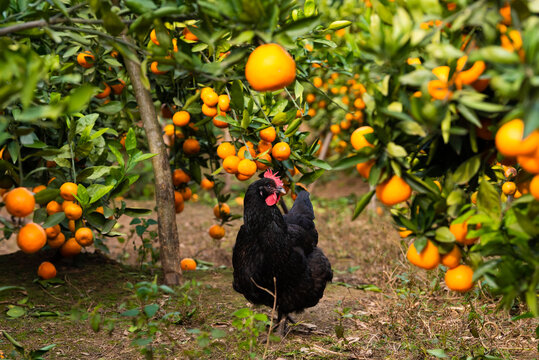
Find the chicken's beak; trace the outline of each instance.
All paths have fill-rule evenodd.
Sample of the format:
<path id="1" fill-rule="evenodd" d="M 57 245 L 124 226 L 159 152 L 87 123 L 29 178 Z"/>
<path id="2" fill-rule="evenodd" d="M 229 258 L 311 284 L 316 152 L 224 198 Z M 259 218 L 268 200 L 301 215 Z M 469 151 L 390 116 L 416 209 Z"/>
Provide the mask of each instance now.
<path id="1" fill-rule="evenodd" d="M 279 186 L 279 187 L 276 188 L 277 192 L 281 193 L 282 194 L 286 194 L 286 192 L 284 188 Z"/>

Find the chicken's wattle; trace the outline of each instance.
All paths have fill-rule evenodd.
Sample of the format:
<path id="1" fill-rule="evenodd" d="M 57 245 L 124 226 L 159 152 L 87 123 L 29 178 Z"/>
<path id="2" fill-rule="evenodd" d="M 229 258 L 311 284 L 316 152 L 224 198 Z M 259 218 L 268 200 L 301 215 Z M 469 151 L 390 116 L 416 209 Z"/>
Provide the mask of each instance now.
<path id="1" fill-rule="evenodd" d="M 277 193 L 274 193 L 270 195 L 265 199 L 265 201 L 268 206 L 272 206 L 276 204 L 279 201 L 280 197 L 280 193 L 278 196 Z"/>

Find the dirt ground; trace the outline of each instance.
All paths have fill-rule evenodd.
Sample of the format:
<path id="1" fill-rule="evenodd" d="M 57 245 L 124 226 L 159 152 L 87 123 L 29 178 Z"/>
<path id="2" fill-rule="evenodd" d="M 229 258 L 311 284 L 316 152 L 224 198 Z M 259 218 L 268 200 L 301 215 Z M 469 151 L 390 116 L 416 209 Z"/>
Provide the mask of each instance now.
<path id="1" fill-rule="evenodd" d="M 406 262 L 400 238 L 390 224 L 387 212 L 380 216 L 370 209 L 352 223 L 353 195 L 366 191 L 366 185 L 341 178 L 316 186 L 313 196 L 321 247 L 330 259 L 334 272 L 334 282 L 327 287 L 324 297 L 317 306 L 295 317 L 301 324 L 284 338 L 270 344 L 266 359 L 434 359 L 443 355 L 442 350 L 452 359 L 483 359 L 538 359 L 538 341 L 534 337 L 536 319 L 510 320 L 525 309 L 518 304 L 510 311 L 495 311 L 498 302 L 479 286 L 464 296 L 448 291 L 443 284 L 443 273 L 440 269 L 429 272 L 415 269 Z M 138 270 L 137 251 L 133 248 L 141 243 L 133 238 L 127 238 L 122 245 L 115 238 L 107 241 L 110 252 L 108 259 L 90 250 L 72 261 L 56 259 L 52 253 L 28 256 L 17 251 L 14 239 L 0 242 L 0 303 L 0 350 L 7 354 L 13 349 L 1 332 L 6 331 L 25 346 L 33 349 L 52 343 L 57 345 L 44 357 L 48 359 L 143 359 L 142 355 L 130 343 L 132 337 L 128 320 L 119 319 L 112 330 L 94 333 L 85 317 L 98 306 L 102 319 L 115 318 L 123 311 L 121 304 L 129 302 L 133 294 L 124 284 L 153 279 L 152 269 Z M 232 325 L 234 311 L 249 306 L 244 298 L 232 289 L 231 251 L 241 219 L 233 222 L 223 240 L 218 242 L 207 236 L 207 230 L 214 222 L 209 198 L 201 196 L 201 202 L 186 204 L 184 212 L 177 216 L 183 257 L 193 257 L 203 265 L 201 270 L 185 273 L 185 280 L 197 280 L 200 292 L 191 306 L 196 308 L 196 314 L 184 322 L 168 327 L 166 334 L 158 333 L 155 340 L 156 358 L 171 359 L 201 358 L 216 359 L 247 359 L 249 354 L 241 349 L 241 337 Z M 61 281 L 46 288 L 34 281 L 38 264 L 48 257 L 56 263 Z M 194 328 L 208 331 L 217 328 L 226 330 L 226 339 L 212 342 L 207 354 L 201 352 L 195 335 L 187 331 Z M 26 315 L 16 319 L 7 316 L 8 309 L 25 298 Z M 187 306 L 178 299 L 165 297 L 160 300 L 164 307 L 175 309 Z M 130 218 L 122 218 L 119 230 L 128 233 Z M 265 345 L 261 336 L 255 358 L 262 358 Z M 232 213 L 241 214 L 243 208 L 231 199 Z M 23 290 L 1 291 L 2 286 L 23 286 Z M 270 309 L 256 307 L 254 311 L 270 315 Z M 152 203 L 131 203 L 143 207 Z M 112 260 L 122 260 L 127 266 Z"/>

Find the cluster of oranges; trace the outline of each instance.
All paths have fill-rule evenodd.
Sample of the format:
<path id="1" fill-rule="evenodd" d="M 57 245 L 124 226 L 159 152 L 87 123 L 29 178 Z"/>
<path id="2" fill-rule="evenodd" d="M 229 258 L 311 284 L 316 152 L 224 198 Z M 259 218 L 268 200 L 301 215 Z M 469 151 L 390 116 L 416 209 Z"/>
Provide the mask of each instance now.
<path id="1" fill-rule="evenodd" d="M 506 157 L 503 161 L 516 167 L 503 165 L 504 174 L 507 180 L 517 176 L 524 180 L 516 184 L 512 181 L 505 181 L 502 186 L 502 191 L 504 195 L 517 198 L 529 192 L 536 200 L 539 200 L 539 130 L 535 130 L 524 139 L 524 122 L 520 119 L 514 119 L 507 122 L 500 127 L 495 136 L 495 141 L 496 147 L 499 153 Z M 531 177 L 531 180 L 525 180 Z"/>
<path id="2" fill-rule="evenodd" d="M 106 99 L 103 103 L 107 103 L 111 100 L 107 98 L 112 94 L 117 95 L 121 95 L 126 85 L 125 81 L 119 78 L 110 84 L 106 82 L 102 82 L 104 87 L 102 91 L 94 96 L 98 99 Z M 77 62 L 82 68 L 88 69 L 94 66 L 95 56 L 89 51 L 82 51 L 77 56 Z M 117 51 L 113 51 L 109 54 L 114 58 L 117 58 L 119 54 Z"/>
<path id="3" fill-rule="evenodd" d="M 216 119 L 218 115 L 222 116 L 226 116 L 226 114 L 230 109 L 230 100 L 229 96 L 225 94 L 219 95 L 210 87 L 206 87 L 201 90 L 200 96 L 203 103 L 201 110 L 204 115 L 213 118 L 212 122 L 216 127 L 221 128 L 228 128 L 228 123 L 224 121 Z"/>
<path id="4" fill-rule="evenodd" d="M 61 204 L 55 200 L 50 201 L 46 206 L 46 211 L 49 216 L 63 211 L 69 222 L 66 230 L 58 224 L 44 229 L 41 225 L 31 222 L 24 225 L 19 229 L 17 236 L 17 245 L 24 253 L 31 254 L 37 252 L 47 245 L 49 248 L 58 249 L 61 255 L 65 257 L 71 257 L 79 254 L 82 248 L 93 244 L 94 236 L 90 228 L 83 226 L 76 227 L 76 221 L 82 217 L 83 209 L 75 202 L 78 188 L 76 184 L 67 182 L 60 186 L 60 196 L 63 200 Z M 43 185 L 36 187 L 31 191 L 23 187 L 18 187 L 4 193 L 3 198 L 7 211 L 14 217 L 23 218 L 31 215 L 34 211 L 36 203 L 34 195 L 47 188 Z M 56 276 L 56 270 L 53 264 L 45 262 L 39 268 L 38 273 L 40 277 L 47 279 Z M 103 213 L 103 208 L 101 207 L 95 211 Z M 67 239 L 65 233 L 73 235 Z"/>

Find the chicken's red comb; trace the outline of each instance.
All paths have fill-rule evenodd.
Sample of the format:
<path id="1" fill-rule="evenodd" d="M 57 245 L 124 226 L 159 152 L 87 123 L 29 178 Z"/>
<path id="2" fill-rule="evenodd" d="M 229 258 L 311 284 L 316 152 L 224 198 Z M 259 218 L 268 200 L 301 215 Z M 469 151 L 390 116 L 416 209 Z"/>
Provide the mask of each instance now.
<path id="1" fill-rule="evenodd" d="M 264 178 L 268 178 L 274 180 L 276 184 L 276 186 L 282 187 L 284 185 L 280 178 L 277 174 L 279 172 L 273 173 L 271 169 L 268 169 L 264 174 Z"/>

